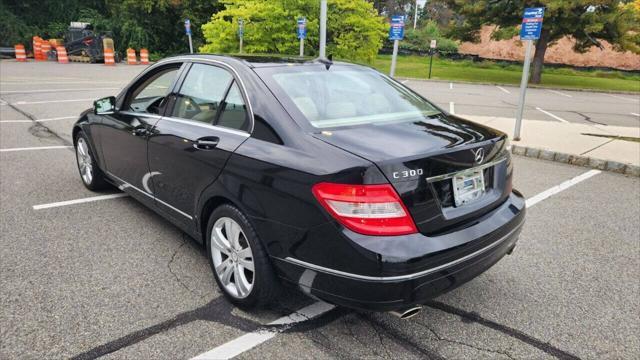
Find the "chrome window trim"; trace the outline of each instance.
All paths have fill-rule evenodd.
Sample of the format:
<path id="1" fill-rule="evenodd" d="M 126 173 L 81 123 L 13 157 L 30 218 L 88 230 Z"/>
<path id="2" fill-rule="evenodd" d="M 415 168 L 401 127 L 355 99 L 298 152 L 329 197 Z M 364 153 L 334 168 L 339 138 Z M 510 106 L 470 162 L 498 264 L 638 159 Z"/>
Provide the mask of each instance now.
<path id="1" fill-rule="evenodd" d="M 247 103 L 248 111 L 250 119 L 251 127 L 249 131 L 247 132 L 249 135 L 253 132 L 255 124 L 255 120 L 253 112 L 253 108 L 251 102 L 248 91 L 246 89 L 244 82 L 235 68 L 228 64 L 219 60 L 203 58 L 195 57 L 179 57 L 181 58 L 176 58 L 158 61 L 154 67 L 166 63 L 185 61 L 198 62 L 202 62 L 216 64 L 229 70 L 234 74 L 234 79 L 240 84 L 240 88 L 242 92 Z"/>
<path id="2" fill-rule="evenodd" d="M 162 120 L 166 120 L 184 124 L 196 126 L 206 128 L 220 131 L 235 134 L 241 136 L 248 137 L 251 135 L 245 131 L 237 130 L 225 127 L 213 125 L 208 123 L 200 122 L 192 120 L 187 120 L 179 118 L 169 117 L 162 117 L 161 121 Z"/>
<path id="3" fill-rule="evenodd" d="M 439 181 L 450 179 L 461 172 L 468 171 L 481 170 L 490 167 L 494 166 L 508 159 L 504 156 L 493 161 L 474 167 L 459 171 L 445 174 L 431 177 L 429 177 L 426 179 L 428 183 Z"/>
<path id="4" fill-rule="evenodd" d="M 359 280 L 374 281 L 383 282 L 409 280 L 428 275 L 461 263 L 484 253 L 501 244 L 508 239 L 523 226 L 524 220 L 508 233 L 501 238 L 489 245 L 465 256 L 433 268 L 410 274 L 395 276 L 389 276 L 383 277 L 360 275 L 324 267 L 306 262 L 292 257 L 278 258 L 279 259 L 309 269 L 333 275 Z"/>
<path id="5" fill-rule="evenodd" d="M 146 191 L 142 190 L 123 180 L 117 176 L 107 171 L 106 173 L 110 176 L 123 183 L 123 185 L 120 185 L 118 189 L 123 190 L 126 188 L 130 188 L 134 189 L 143 194 L 151 198 L 168 207 L 178 213 L 186 217 L 192 221 L 193 217 L 189 215 L 167 203 L 159 199 L 155 196 L 146 192 Z"/>
<path id="6" fill-rule="evenodd" d="M 162 116 L 154 114 L 148 113 L 137 112 L 129 111 L 120 111 L 117 113 L 132 116 L 147 117 L 151 118 L 158 119 L 162 118 Z"/>

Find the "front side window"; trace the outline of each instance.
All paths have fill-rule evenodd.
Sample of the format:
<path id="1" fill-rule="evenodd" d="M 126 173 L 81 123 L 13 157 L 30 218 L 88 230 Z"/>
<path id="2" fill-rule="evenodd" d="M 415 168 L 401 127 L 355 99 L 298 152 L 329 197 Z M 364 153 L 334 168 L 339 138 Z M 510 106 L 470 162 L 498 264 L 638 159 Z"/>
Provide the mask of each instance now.
<path id="1" fill-rule="evenodd" d="M 228 71 L 215 66 L 200 64 L 195 63 L 190 69 L 178 94 L 172 113 L 173 117 L 186 119 L 213 124 L 233 77 Z"/>
<path id="2" fill-rule="evenodd" d="M 131 111 L 155 114 L 159 114 L 165 102 L 165 98 L 169 93 L 177 75 L 179 68 L 174 67 L 162 70 L 142 82 L 138 87 L 134 89 L 130 96 L 130 100 L 128 108 Z"/>
<path id="3" fill-rule="evenodd" d="M 417 95 L 375 71 L 351 66 L 332 65 L 328 70 L 324 65 L 320 66 L 305 65 L 294 67 L 277 67 L 260 69 L 260 74 L 281 101 L 295 106 L 308 122 L 316 128 L 325 128 L 371 124 L 380 124 L 396 122 L 413 122 L 423 120 L 427 117 L 440 113 L 438 109 Z"/>

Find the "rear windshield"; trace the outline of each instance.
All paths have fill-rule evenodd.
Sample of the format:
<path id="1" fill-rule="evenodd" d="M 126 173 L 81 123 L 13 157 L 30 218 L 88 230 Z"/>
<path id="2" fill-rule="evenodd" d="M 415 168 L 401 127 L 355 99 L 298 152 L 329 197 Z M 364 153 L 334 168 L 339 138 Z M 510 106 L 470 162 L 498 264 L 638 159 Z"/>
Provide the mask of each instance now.
<path id="1" fill-rule="evenodd" d="M 300 66 L 275 67 L 256 69 L 286 108 L 292 107 L 315 128 L 328 128 L 369 124 L 381 124 L 395 122 L 415 122 L 440 113 L 438 109 L 420 97 L 376 71 L 363 67 L 339 65 L 332 66 L 327 70 L 324 65 L 313 66 L 304 65 Z"/>

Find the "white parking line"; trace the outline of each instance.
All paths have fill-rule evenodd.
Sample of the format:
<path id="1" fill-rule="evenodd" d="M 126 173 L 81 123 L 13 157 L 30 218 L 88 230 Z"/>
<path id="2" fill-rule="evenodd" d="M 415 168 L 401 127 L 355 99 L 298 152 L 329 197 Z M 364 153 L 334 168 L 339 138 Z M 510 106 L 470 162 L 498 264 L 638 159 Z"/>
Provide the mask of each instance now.
<path id="1" fill-rule="evenodd" d="M 406 84 L 409 80 L 402 80 L 401 82 L 402 84 Z"/>
<path id="2" fill-rule="evenodd" d="M 28 102 L 30 101 L 21 101 L 13 103 L 11 104 L 14 105 L 20 105 L 39 104 L 54 103 L 75 102 L 88 101 L 92 101 L 96 100 L 92 98 L 90 99 L 78 99 L 58 100 L 37 101 Z"/>
<path id="3" fill-rule="evenodd" d="M 637 117 L 640 117 L 640 114 L 636 113 L 631 113 L 629 114 L 633 115 Z"/>
<path id="4" fill-rule="evenodd" d="M 449 84 L 449 88 L 452 89 L 453 89 L 453 84 L 451 81 Z"/>
<path id="5" fill-rule="evenodd" d="M 267 325 L 286 325 L 276 329 L 265 329 L 259 330 L 246 334 L 219 346 L 209 351 L 192 358 L 192 360 L 200 360 L 229 359 L 239 355 L 271 339 L 281 332 L 291 327 L 296 324 L 321 315 L 333 309 L 335 306 L 322 302 L 317 302 L 289 315 L 281 318 Z M 596 175 L 602 172 L 598 170 L 590 170 L 583 174 L 573 178 L 540 193 L 526 200 L 526 206 L 529 208 L 542 201 L 571 187 Z"/>
<path id="6" fill-rule="evenodd" d="M 34 82 L 28 81 L 12 82 L 14 81 L 6 82 L 0 81 L 0 85 L 5 85 L 9 86 L 18 85 L 22 86 L 45 85 L 68 85 L 75 84 L 84 85 L 107 84 L 120 84 L 127 85 L 121 81 L 76 81 L 54 82 Z"/>
<path id="7" fill-rule="evenodd" d="M 18 93 L 22 94 L 35 93 L 62 92 L 71 92 L 80 91 L 84 92 L 86 91 L 109 90 L 118 90 L 121 88 L 110 87 L 112 88 L 78 88 L 56 89 L 49 89 L 27 90 L 18 90 L 4 91 L 0 91 L 0 94 L 11 94 Z"/>
<path id="8" fill-rule="evenodd" d="M 105 200 L 126 197 L 130 195 L 123 193 L 114 194 L 104 195 L 86 198 L 65 201 L 45 204 L 35 205 L 33 207 L 34 210 L 39 210 L 70 205 L 72 205 L 90 202 Z"/>
<path id="9" fill-rule="evenodd" d="M 59 149 L 63 149 L 72 148 L 72 146 L 44 146 L 42 147 L 34 147 L 14 148 L 10 148 L 0 149 L 0 152 L 8 152 L 23 151 L 40 150 Z"/>
<path id="10" fill-rule="evenodd" d="M 455 115 L 455 106 L 454 102 L 449 102 L 449 111 L 450 113 Z"/>
<path id="11" fill-rule="evenodd" d="M 500 86 L 495 86 L 499 89 L 504 92 L 508 94 L 510 94 L 512 93 L 508 90 Z"/>
<path id="12" fill-rule="evenodd" d="M 287 316 L 282 317 L 268 324 L 270 326 L 280 326 L 275 329 L 263 329 L 248 333 L 233 340 L 195 357 L 191 360 L 230 359 L 274 337 L 279 333 L 296 324 L 313 318 L 332 310 L 335 306 L 322 302 L 316 302 L 295 312 Z"/>
<path id="13" fill-rule="evenodd" d="M 540 202 L 554 195 L 575 185 L 596 175 L 602 172 L 599 170 L 590 170 L 578 176 L 564 182 L 558 185 L 544 191 L 526 200 L 526 206 L 531 207 Z"/>
<path id="14" fill-rule="evenodd" d="M 559 91 L 548 89 L 546 89 L 546 91 L 559 95 L 570 98 L 574 97 L 573 96 L 568 94 L 563 93 Z"/>
<path id="15" fill-rule="evenodd" d="M 54 121 L 70 119 L 76 119 L 79 117 L 77 116 L 67 116 L 65 117 L 48 118 L 42 119 L 36 119 L 35 122 L 43 122 Z M 30 123 L 34 122 L 33 120 L 25 119 L 21 119 L 19 120 L 0 120 L 0 123 Z"/>
<path id="16" fill-rule="evenodd" d="M 559 121 L 565 123 L 570 123 L 570 122 L 557 116 L 558 115 L 553 114 L 538 107 L 536 107 L 536 111 L 537 110 Z"/>
<path id="17" fill-rule="evenodd" d="M 624 97 L 611 94 L 605 94 L 605 95 L 618 99 L 634 102 L 636 102 L 640 101 L 639 99 L 636 99 Z"/>

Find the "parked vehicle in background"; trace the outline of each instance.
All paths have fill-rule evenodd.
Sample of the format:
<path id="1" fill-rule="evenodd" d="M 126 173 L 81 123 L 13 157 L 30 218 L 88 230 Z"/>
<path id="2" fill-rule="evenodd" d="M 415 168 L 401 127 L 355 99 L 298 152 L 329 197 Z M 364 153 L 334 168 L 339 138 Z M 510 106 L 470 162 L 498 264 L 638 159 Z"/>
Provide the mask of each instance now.
<path id="1" fill-rule="evenodd" d="M 190 55 L 164 59 L 145 70 L 116 96 L 98 100 L 74 125 L 73 136 L 81 178 L 86 187 L 94 191 L 111 183 L 156 211 L 206 246 L 215 280 L 231 303 L 249 307 L 274 299 L 280 280 L 295 285 L 311 296 L 342 306 L 379 311 L 397 311 L 400 317 L 413 316 L 428 299 L 458 286 L 487 270 L 515 247 L 526 214 L 523 196 L 512 188 L 512 164 L 506 134 L 447 114 L 402 84 L 368 67 L 325 60 L 284 59 Z"/>

